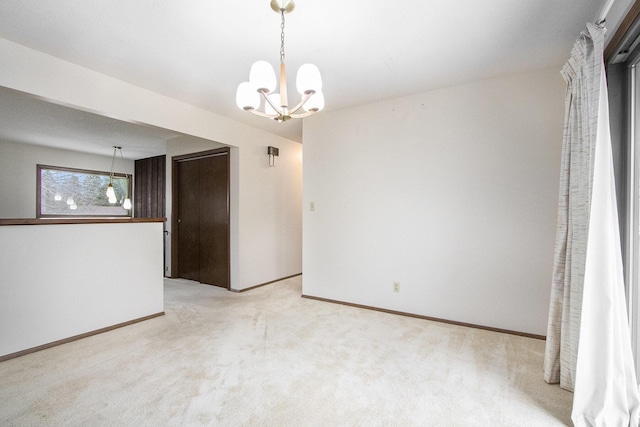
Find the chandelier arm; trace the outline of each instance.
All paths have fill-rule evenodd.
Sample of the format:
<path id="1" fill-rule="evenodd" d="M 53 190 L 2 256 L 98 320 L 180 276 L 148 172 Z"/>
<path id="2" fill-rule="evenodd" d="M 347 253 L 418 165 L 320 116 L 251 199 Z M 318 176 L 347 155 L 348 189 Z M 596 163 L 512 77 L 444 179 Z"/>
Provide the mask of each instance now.
<path id="1" fill-rule="evenodd" d="M 302 107 L 306 102 L 315 92 L 307 94 L 305 94 L 303 99 L 299 103 L 288 112 L 292 115 Z"/>
<path id="2" fill-rule="evenodd" d="M 311 110 L 313 111 L 308 111 L 304 113 L 296 114 L 290 114 L 291 118 L 302 118 L 307 117 L 314 114 L 318 112 L 318 110 Z"/>
<path id="3" fill-rule="evenodd" d="M 263 117 L 272 119 L 276 119 L 282 115 L 278 114 L 278 115 L 267 114 L 255 109 L 248 109 L 244 111 L 247 111 L 256 115 Z"/>
<path id="4" fill-rule="evenodd" d="M 269 98 L 265 92 L 260 92 L 267 103 L 271 106 L 274 111 L 278 113 L 277 115 L 265 115 L 268 117 L 277 117 L 283 114 L 282 107 L 276 107 Z"/>

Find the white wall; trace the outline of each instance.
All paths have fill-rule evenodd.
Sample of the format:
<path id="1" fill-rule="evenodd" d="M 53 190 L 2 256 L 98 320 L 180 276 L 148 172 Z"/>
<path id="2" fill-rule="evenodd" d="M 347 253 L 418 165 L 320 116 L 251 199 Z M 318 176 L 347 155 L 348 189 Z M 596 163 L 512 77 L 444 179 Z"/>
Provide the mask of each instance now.
<path id="1" fill-rule="evenodd" d="M 301 203 L 302 197 L 302 145 L 271 136 L 263 138 L 261 143 L 241 148 L 230 147 L 231 179 L 231 289 L 239 290 L 280 278 L 301 273 L 302 255 L 302 243 L 301 239 L 302 221 Z M 167 227 L 171 234 L 171 206 L 172 202 L 171 187 L 171 159 L 175 156 L 209 150 L 226 146 L 219 143 L 185 137 L 179 137 L 167 141 Z M 270 144 L 281 149 L 274 168 L 268 166 L 267 148 Z M 167 264 L 170 272 L 170 239 L 167 241 Z"/>
<path id="2" fill-rule="evenodd" d="M 163 312 L 162 239 L 162 223 L 123 223 L 119 224 L 32 225 L 0 226 L 0 337 L 0 356 L 6 355 L 81 334 Z"/>
<path id="3" fill-rule="evenodd" d="M 36 218 L 36 208 L 37 164 L 110 172 L 112 156 L 102 156 L 35 145 L 0 140 L 0 218 Z M 134 170 L 134 162 L 130 160 L 125 160 L 126 173 L 132 174 Z M 123 163 L 119 161 L 115 172 L 125 173 L 121 169 Z"/>
<path id="4" fill-rule="evenodd" d="M 130 122 L 151 125 L 235 147 L 236 151 L 232 150 L 232 162 L 236 159 L 238 165 L 235 171 L 232 164 L 232 178 L 237 174 L 238 183 L 237 218 L 232 218 L 232 289 L 242 289 L 301 272 L 301 170 L 299 163 L 300 144 L 220 116 L 202 109 L 76 65 L 0 38 L 0 58 L 4 59 L 0 68 L 0 85 L 61 104 Z M 280 148 L 279 166 L 271 171 L 266 168 L 267 160 L 266 149 L 270 145 Z M 234 248 L 234 237 L 237 242 Z"/>
<path id="5" fill-rule="evenodd" d="M 564 82 L 555 68 L 443 89 L 365 106 L 309 117 L 304 124 L 303 294 L 515 331 L 545 335 L 552 267 L 564 105 Z M 392 292 L 392 282 L 400 282 L 400 293 Z M 316 211 L 308 209 L 312 201 Z"/>
<path id="6" fill-rule="evenodd" d="M 240 193 L 239 221 L 238 225 L 239 237 L 239 289 L 264 282 L 263 277 L 279 278 L 302 273 L 302 145 L 297 143 L 285 143 L 274 138 L 263 140 L 263 144 L 258 144 L 238 150 Z M 267 149 L 270 145 L 279 148 L 279 155 L 276 159 L 276 167 L 269 167 Z"/>

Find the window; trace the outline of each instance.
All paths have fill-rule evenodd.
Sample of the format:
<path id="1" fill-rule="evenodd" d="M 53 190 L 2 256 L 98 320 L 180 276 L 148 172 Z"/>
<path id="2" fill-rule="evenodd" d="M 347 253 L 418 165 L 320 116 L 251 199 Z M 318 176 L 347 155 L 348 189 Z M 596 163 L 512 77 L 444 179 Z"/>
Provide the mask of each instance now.
<path id="1" fill-rule="evenodd" d="M 74 216 L 79 217 L 131 217 L 131 210 L 123 209 L 122 204 L 131 192 L 131 181 L 129 175 L 119 174 L 113 174 L 111 178 L 109 172 L 102 172 L 41 165 L 37 165 L 37 218 Z M 115 191 L 117 202 L 113 204 L 109 203 L 106 193 L 110 181 Z"/>
<path id="2" fill-rule="evenodd" d="M 614 167 L 616 171 L 616 181 L 618 206 L 625 274 L 625 289 L 628 307 L 628 316 L 637 375 L 640 379 L 640 47 L 640 21 L 636 22 L 618 43 L 614 45 L 608 58 L 607 70 L 612 146 L 614 157 Z"/>

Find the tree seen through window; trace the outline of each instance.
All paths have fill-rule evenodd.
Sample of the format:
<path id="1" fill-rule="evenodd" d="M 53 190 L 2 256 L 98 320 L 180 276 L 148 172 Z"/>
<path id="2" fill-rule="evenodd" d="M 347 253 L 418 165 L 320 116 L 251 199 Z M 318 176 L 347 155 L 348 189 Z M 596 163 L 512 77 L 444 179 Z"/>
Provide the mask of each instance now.
<path id="1" fill-rule="evenodd" d="M 130 211 L 121 207 L 124 199 L 130 197 L 130 177 L 119 174 L 115 175 L 111 179 L 108 172 L 97 172 L 38 165 L 39 197 L 38 217 L 77 216 L 131 216 Z M 113 204 L 109 203 L 106 193 L 107 187 L 111 181 L 115 191 L 117 202 Z"/>

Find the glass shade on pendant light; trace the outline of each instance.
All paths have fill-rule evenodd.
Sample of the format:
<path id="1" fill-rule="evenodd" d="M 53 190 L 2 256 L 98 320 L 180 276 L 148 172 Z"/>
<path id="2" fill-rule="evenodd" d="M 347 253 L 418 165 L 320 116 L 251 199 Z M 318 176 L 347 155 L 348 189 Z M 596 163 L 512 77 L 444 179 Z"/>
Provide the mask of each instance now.
<path id="1" fill-rule="evenodd" d="M 258 109 L 260 105 L 260 95 L 255 88 L 250 82 L 242 82 L 238 87 L 236 94 L 236 100 L 237 106 L 241 109 L 245 110 Z"/>
<path id="2" fill-rule="evenodd" d="M 57 201 L 61 201 L 62 199 L 62 197 L 60 193 L 58 192 L 56 192 L 54 196 L 54 200 Z"/>
<path id="3" fill-rule="evenodd" d="M 74 204 L 74 201 L 72 197 L 68 197 L 68 199 L 66 201 L 67 204 L 70 205 Z"/>
<path id="4" fill-rule="evenodd" d="M 115 195 L 115 191 L 111 183 L 108 186 L 106 193 L 106 194 L 109 199 L 117 197 Z"/>
<path id="5" fill-rule="evenodd" d="M 301 65 L 298 70 L 296 80 L 296 86 L 299 93 L 305 95 L 316 92 L 319 92 L 322 88 L 322 79 L 318 67 L 309 63 Z"/>
<path id="6" fill-rule="evenodd" d="M 255 62 L 251 67 L 249 81 L 254 88 L 258 92 L 270 93 L 274 91 L 276 87 L 276 76 L 273 67 L 267 61 L 261 60 Z"/>
<path id="7" fill-rule="evenodd" d="M 123 209 L 127 210 L 131 209 L 132 206 L 131 201 L 129 198 L 125 198 L 125 199 L 122 205 Z"/>
<path id="8" fill-rule="evenodd" d="M 316 112 L 322 110 L 324 107 L 324 97 L 322 91 L 316 91 L 305 103 L 302 108 L 306 111 L 311 111 Z"/>
<path id="9" fill-rule="evenodd" d="M 71 210 L 75 210 L 77 209 L 77 205 L 74 203 L 69 206 Z"/>

